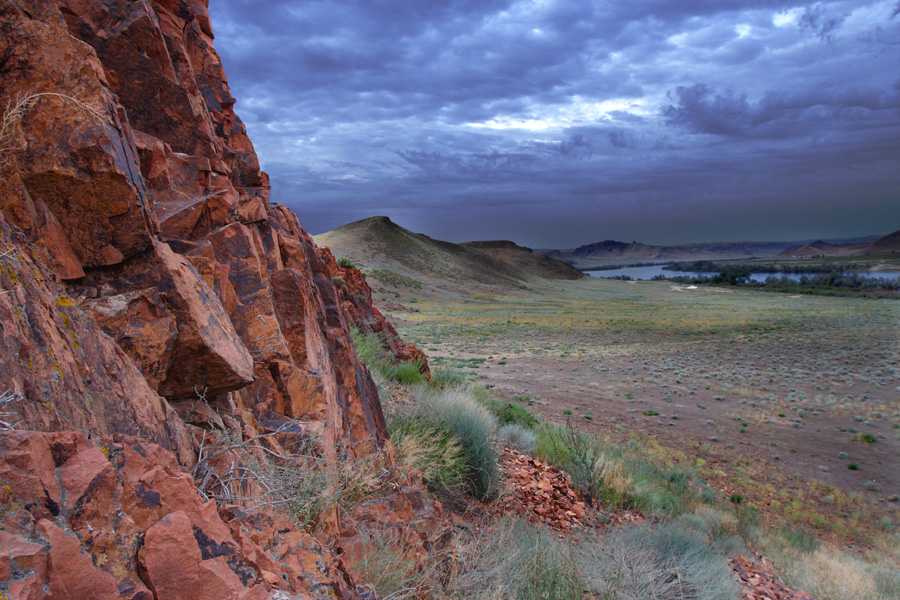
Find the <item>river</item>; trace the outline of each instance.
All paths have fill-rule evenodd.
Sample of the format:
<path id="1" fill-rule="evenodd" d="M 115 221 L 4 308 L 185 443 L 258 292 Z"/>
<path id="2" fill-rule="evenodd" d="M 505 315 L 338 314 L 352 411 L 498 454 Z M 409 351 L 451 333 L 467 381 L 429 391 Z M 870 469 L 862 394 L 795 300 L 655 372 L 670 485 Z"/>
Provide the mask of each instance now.
<path id="1" fill-rule="evenodd" d="M 607 270 L 585 271 L 591 276 L 601 278 L 610 278 L 626 276 L 634 280 L 649 280 L 656 276 L 672 277 L 679 276 L 695 277 L 704 276 L 712 277 L 717 274 L 713 272 L 675 271 L 662 269 L 665 265 L 652 265 L 650 266 L 628 267 Z M 763 282 L 770 276 L 779 278 L 783 276 L 798 282 L 802 274 L 791 273 L 757 272 L 750 275 L 751 281 Z M 873 278 L 895 279 L 900 278 L 900 271 L 884 271 L 886 272 L 859 273 L 860 277 Z M 820 274 L 817 273 L 804 274 L 810 278 Z"/>

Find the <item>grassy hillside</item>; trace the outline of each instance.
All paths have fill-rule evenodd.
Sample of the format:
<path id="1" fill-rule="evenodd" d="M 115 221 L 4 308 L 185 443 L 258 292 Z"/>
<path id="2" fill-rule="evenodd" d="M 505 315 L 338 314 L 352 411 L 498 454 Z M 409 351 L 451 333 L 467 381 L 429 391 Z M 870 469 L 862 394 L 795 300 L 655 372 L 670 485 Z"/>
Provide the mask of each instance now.
<path id="1" fill-rule="evenodd" d="M 510 241 L 474 241 L 465 243 L 464 245 L 474 248 L 497 259 L 508 263 L 526 272 L 550 279 L 577 280 L 587 276 L 570 264 L 550 257 L 526 247 L 520 246 Z"/>
<path id="2" fill-rule="evenodd" d="M 349 260 L 366 274 L 371 284 L 410 289 L 426 295 L 430 292 L 448 292 L 464 293 L 474 288 L 520 289 L 533 277 L 521 269 L 471 247 L 437 240 L 408 230 L 394 223 L 388 217 L 373 217 L 348 224 L 315 237 L 316 244 L 330 248 L 337 258 Z"/>

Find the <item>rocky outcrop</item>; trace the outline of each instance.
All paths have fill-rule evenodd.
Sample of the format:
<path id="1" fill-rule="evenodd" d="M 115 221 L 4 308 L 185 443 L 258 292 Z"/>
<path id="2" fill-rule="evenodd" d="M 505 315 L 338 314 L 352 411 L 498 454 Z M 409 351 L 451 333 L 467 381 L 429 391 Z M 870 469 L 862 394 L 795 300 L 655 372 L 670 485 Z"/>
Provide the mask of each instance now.
<path id="1" fill-rule="evenodd" d="M 189 474 L 182 472 L 175 456 L 156 445 L 127 436 L 111 436 L 95 446 L 78 433 L 3 432 L 0 436 L 0 507 L 2 511 L 0 538 L 0 585 L 6 584 L 7 598 L 59 598 L 103 600 L 198 600 L 294 598 L 356 598 L 358 589 L 344 572 L 342 563 L 310 535 L 288 520 L 271 512 L 248 515 L 236 507 L 217 507 L 213 500 L 202 500 Z"/>
<path id="2" fill-rule="evenodd" d="M 268 184 L 238 116 L 213 44 L 204 2 L 98 2 L 37 0 L 2 5 L 3 102 L 24 102 L 21 112 L 10 115 L 3 169 L 2 213 L 23 235 L 16 251 L 48 266 L 71 302 L 69 319 L 95 322 L 140 371 L 147 386 L 170 402 L 202 398 L 223 407 L 246 408 L 261 420 L 278 414 L 302 421 L 324 421 L 328 444 L 349 443 L 364 452 L 377 448 L 385 439 L 384 422 L 371 378 L 356 360 L 348 332 L 350 324 L 383 332 L 391 350 L 406 358 L 418 356 L 372 306 L 366 282 L 343 272 L 329 252 L 317 248 L 289 210 L 268 203 Z M 21 360 L 5 366 L 10 387 L 31 403 L 35 392 L 26 388 L 27 370 Z M 90 410 L 65 407 L 74 423 L 88 423 Z M 121 430 L 98 421 L 86 434 L 112 434 Z M 39 428 L 34 410 L 22 412 L 27 426 Z M 53 296 L 52 275 L 46 274 L 44 295 Z M 59 351 L 38 340 L 36 352 Z M 5 288 L 13 292 L 17 284 L 10 279 Z M 170 426 L 172 439 L 183 435 Z M 105 377 L 100 368 L 93 379 Z"/>
<path id="3" fill-rule="evenodd" d="M 194 459 L 189 434 L 168 402 L 157 394 L 143 374 L 120 346 L 102 331 L 89 312 L 80 309 L 64 288 L 53 283 L 53 274 L 40 258 L 38 250 L 0 214 L 0 328 L 0 393 L 5 393 L 7 400 L 0 410 L 7 415 L 3 420 L 20 428 L 42 431 L 77 431 L 92 439 L 106 433 L 116 432 L 136 436 L 160 445 L 175 453 L 184 464 Z"/>
<path id="4" fill-rule="evenodd" d="M 291 211 L 268 202 L 269 184 L 238 116 L 216 51 L 205 2 L 194 0 L 6 0 L 0 5 L 0 107 L 5 107 L 0 138 L 0 429 L 19 429 L 2 435 L 0 482 L 4 519 L 0 539 L 0 592 L 11 598 L 268 598 L 280 590 L 292 597 L 356 597 L 350 576 L 313 539 L 271 510 L 248 516 L 203 500 L 188 472 L 202 447 L 227 429 L 239 437 L 278 430 L 266 443 L 273 452 L 310 435 L 324 457 L 391 455 L 377 390 L 367 370 L 356 358 L 349 328 L 379 332 L 399 360 L 424 360 L 371 305 L 371 293 L 361 275 L 340 268 L 329 251 L 317 248 Z"/>

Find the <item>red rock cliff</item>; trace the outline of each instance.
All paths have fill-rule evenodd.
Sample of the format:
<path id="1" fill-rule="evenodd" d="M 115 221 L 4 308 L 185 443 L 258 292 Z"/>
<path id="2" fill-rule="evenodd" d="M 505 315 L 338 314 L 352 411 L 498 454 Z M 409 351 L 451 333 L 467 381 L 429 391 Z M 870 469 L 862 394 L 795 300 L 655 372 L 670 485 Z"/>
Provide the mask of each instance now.
<path id="1" fill-rule="evenodd" d="M 220 544 L 242 545 L 226 517 L 188 497 L 155 506 L 161 491 L 146 482 L 165 478 L 135 457 L 148 442 L 173 477 L 196 460 L 197 433 L 214 421 L 253 433 L 290 425 L 292 432 L 322 432 L 326 452 L 370 453 L 384 445 L 387 434 L 377 392 L 368 371 L 357 361 L 349 333 L 350 324 L 382 333 L 398 358 L 423 359 L 418 350 L 399 340 L 390 324 L 371 305 L 371 292 L 359 274 L 338 267 L 329 251 L 317 248 L 289 209 L 269 203 L 269 184 L 238 116 L 213 41 L 205 0 L 1 0 L 0 11 L 0 110 L 4 108 L 0 151 L 0 427 L 56 434 L 4 433 L 0 469 L 8 501 L 0 548 L 13 547 L 40 558 L 16 559 L 12 573 L 0 558 L 0 591 L 10 594 L 12 580 L 21 598 L 60 597 L 36 592 L 53 572 L 53 550 L 70 546 L 67 557 L 81 556 L 104 574 L 110 598 L 176 598 L 179 585 L 152 578 L 165 567 L 165 544 L 141 557 L 120 548 L 123 561 L 102 559 L 90 532 L 100 525 L 70 519 L 95 497 L 76 499 L 71 485 L 108 490 L 136 539 L 214 528 Z M 224 558 L 214 566 L 201 545 L 190 577 L 216 579 L 218 588 L 244 598 L 233 590 L 303 588 L 264 579 L 262 566 Z M 102 440 L 114 445 L 119 463 L 90 450 Z M 9 484 L 18 466 L 38 480 Z M 134 507 L 146 500 L 158 510 L 152 518 Z M 352 587 L 332 582 L 333 594 L 353 595 Z M 122 531 L 105 529 L 122 544 Z M 22 561 L 43 565 L 22 571 Z"/>
<path id="2" fill-rule="evenodd" d="M 64 417 L 44 406 L 76 392 L 105 407 L 157 405 L 157 418 L 128 418 L 133 425 L 158 428 L 156 439 L 173 449 L 181 447 L 175 427 L 164 427 L 167 409 L 152 392 L 175 404 L 204 397 L 212 406 L 246 408 L 261 420 L 280 415 L 306 422 L 325 420 L 332 441 L 348 439 L 356 444 L 377 445 L 384 437 L 384 422 L 371 379 L 355 358 L 347 328 L 353 322 L 385 333 L 395 351 L 399 346 L 391 326 L 372 308 L 365 281 L 345 274 L 327 250 L 318 249 L 288 209 L 268 203 L 268 182 L 239 118 L 216 52 L 205 2 L 47 1 L 3 3 L 0 78 L 3 104 L 25 103 L 20 113 L 9 115 L 3 158 L 2 210 L 7 221 L 23 233 L 22 241 L 7 240 L 26 258 L 6 257 L 4 289 L 13 290 L 27 261 L 48 265 L 41 281 L 62 283 L 60 304 L 45 307 L 45 316 L 54 321 L 61 340 L 31 339 L 28 331 L 5 337 L 5 357 L 40 355 L 40 359 L 93 356 L 75 345 L 86 334 L 73 330 L 82 320 L 109 335 L 142 373 L 144 386 L 125 402 L 117 395 L 93 390 L 106 382 L 102 368 L 92 367 L 93 378 L 66 372 L 47 380 L 56 367 L 29 369 L 25 358 L 3 364 L 8 387 L 25 395 L 24 424 L 39 429 L 65 429 Z M 127 424 L 90 420 L 98 411 L 62 406 L 66 420 L 84 423 L 84 433 L 122 432 Z M 21 330 L 25 313 L 16 314 L 12 295 L 7 298 L 8 322 Z"/>

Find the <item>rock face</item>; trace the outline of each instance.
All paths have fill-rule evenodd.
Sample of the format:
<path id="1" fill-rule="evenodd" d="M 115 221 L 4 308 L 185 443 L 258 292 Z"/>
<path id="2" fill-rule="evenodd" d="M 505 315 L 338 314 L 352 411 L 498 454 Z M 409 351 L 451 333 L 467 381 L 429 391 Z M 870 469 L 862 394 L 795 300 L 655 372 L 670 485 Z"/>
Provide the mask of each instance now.
<path id="1" fill-rule="evenodd" d="M 261 513 L 265 535 L 200 498 L 186 469 L 197 460 L 198 441 L 211 426 L 276 423 L 299 436 L 317 432 L 324 455 L 364 455 L 382 450 L 388 437 L 375 385 L 353 350 L 350 326 L 381 333 L 399 360 L 424 360 L 371 305 L 371 292 L 359 273 L 339 267 L 328 250 L 317 248 L 291 211 L 268 202 L 269 185 L 234 105 L 213 41 L 206 1 L 193 0 L 4 0 L 0 7 L 0 210 L 0 428 L 21 430 L 3 434 L 0 474 L 5 519 L 0 537 L 0 593 L 12 598 L 268 598 L 276 590 L 302 596 L 355 597 L 356 590 L 310 538 L 273 513 Z"/>
<path id="2" fill-rule="evenodd" d="M 283 598 L 355 598 L 356 590 L 343 574 L 340 563 L 313 538 L 290 521 L 272 514 L 244 515 L 239 509 L 218 508 L 213 500 L 202 500 L 190 475 L 182 472 L 174 455 L 155 445 L 126 436 L 109 436 L 98 448 L 78 433 L 3 432 L 0 436 L 0 474 L 5 484 L 0 491 L 0 504 L 4 505 L 0 535 L 0 580 L 8 583 L 7 598 L 41 598 L 161 600 L 267 600 L 280 591 Z"/>
<path id="3" fill-rule="evenodd" d="M 57 354 L 79 364 L 89 353 L 78 340 L 91 335 L 115 353 L 124 352 L 144 377 L 143 387 L 170 401 L 203 398 L 218 405 L 245 408 L 261 420 L 276 413 L 300 420 L 325 420 L 330 443 L 350 442 L 370 451 L 384 440 L 384 422 L 371 379 L 355 358 L 348 332 L 350 325 L 383 332 L 391 349 L 405 356 L 415 355 L 371 304 L 366 282 L 338 266 L 329 251 L 316 248 L 291 211 L 268 202 L 268 182 L 238 117 L 212 39 L 205 2 L 148 2 L 35 1 L 2 4 L 3 103 L 25 100 L 23 111 L 11 118 L 3 158 L 3 188 L 4 242 L 12 252 L 4 258 L 4 302 L 8 315 L 21 314 L 3 322 L 7 330 L 24 313 L 12 304 L 31 310 L 29 299 L 45 295 L 43 316 L 67 348 L 53 346 L 48 339 L 34 339 L 28 348 L 18 348 L 30 332 L 7 333 L 8 356 L 21 356 L 2 365 L 9 387 L 23 397 L 25 426 L 38 429 L 65 428 L 33 404 L 76 394 L 47 392 L 40 397 L 29 381 L 26 355 L 52 363 L 49 370 L 31 367 L 38 375 L 66 369 Z M 118 425 L 87 424 L 91 410 L 64 406 L 68 419 L 87 435 L 123 432 Z M 173 450 L 182 446 L 175 424 L 163 434 L 166 404 L 154 396 L 159 414 L 153 427 L 161 428 L 156 441 Z M 76 395 L 105 403 L 93 389 L 105 377 L 104 369 L 93 367 L 89 384 Z M 83 321 L 92 332 L 68 331 Z M 32 319 L 26 330 L 45 325 L 42 319 Z M 116 342 L 116 349 L 97 331 L 98 327 Z M 150 427 L 151 419 L 129 419 Z M 56 291 L 54 279 L 65 285 Z"/>

